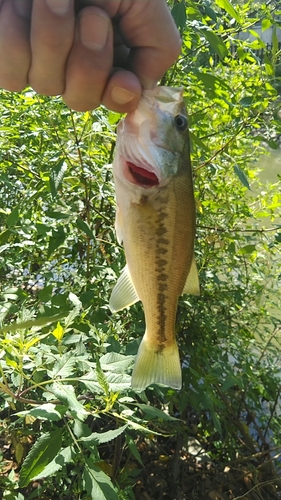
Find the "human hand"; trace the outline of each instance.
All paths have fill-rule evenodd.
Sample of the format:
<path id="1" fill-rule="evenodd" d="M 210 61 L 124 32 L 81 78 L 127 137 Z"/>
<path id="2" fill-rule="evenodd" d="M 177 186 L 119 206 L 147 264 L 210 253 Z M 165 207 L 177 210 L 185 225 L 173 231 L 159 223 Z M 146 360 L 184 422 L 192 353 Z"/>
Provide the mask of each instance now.
<path id="1" fill-rule="evenodd" d="M 179 55 L 181 44 L 180 37 L 167 6 L 165 0 L 0 0 L 0 86 L 11 91 L 20 91 L 29 85 L 39 93 L 49 95 L 61 95 L 68 106 L 79 111 L 92 110 L 102 103 L 110 109 L 119 112 L 128 112 L 136 108 L 143 88 L 153 87 Z"/>

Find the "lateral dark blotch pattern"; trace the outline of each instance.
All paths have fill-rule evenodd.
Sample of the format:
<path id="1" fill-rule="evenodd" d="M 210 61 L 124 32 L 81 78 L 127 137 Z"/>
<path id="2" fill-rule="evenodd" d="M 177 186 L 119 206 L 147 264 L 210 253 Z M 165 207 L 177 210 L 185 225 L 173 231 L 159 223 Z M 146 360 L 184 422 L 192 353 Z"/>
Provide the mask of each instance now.
<path id="1" fill-rule="evenodd" d="M 156 234 L 159 238 L 156 241 L 156 257 L 155 264 L 158 284 L 157 305 L 157 327 L 158 325 L 157 337 L 159 344 L 159 352 L 163 348 L 167 339 L 166 334 L 166 322 L 167 318 L 166 309 L 167 294 L 166 293 L 168 288 L 167 284 L 169 276 L 165 271 L 168 261 L 163 257 L 168 251 L 167 247 L 169 243 L 168 239 L 163 237 L 168 231 L 165 224 L 168 213 L 163 208 L 158 215 L 158 226 L 156 230 Z"/>

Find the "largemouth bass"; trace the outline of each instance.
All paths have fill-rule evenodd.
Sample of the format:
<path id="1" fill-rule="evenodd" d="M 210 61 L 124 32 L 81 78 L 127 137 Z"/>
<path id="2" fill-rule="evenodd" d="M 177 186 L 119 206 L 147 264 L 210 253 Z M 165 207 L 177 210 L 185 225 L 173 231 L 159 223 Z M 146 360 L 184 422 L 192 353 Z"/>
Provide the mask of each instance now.
<path id="1" fill-rule="evenodd" d="M 181 389 L 182 381 L 180 358 L 175 335 L 175 323 L 178 299 L 182 293 L 199 294 L 199 284 L 196 266 L 194 259 L 195 213 L 187 116 L 183 98 L 183 88 L 157 87 L 152 90 L 145 90 L 138 107 L 134 112 L 128 114 L 118 125 L 116 150 L 113 167 L 117 206 L 115 227 L 119 243 L 123 242 L 126 259 L 126 266 L 112 292 L 109 305 L 113 313 L 140 300 L 143 304 L 146 324 L 146 330 L 138 351 L 133 371 L 131 384 L 133 389 L 141 390 L 153 383 L 160 383 L 177 389 Z"/>

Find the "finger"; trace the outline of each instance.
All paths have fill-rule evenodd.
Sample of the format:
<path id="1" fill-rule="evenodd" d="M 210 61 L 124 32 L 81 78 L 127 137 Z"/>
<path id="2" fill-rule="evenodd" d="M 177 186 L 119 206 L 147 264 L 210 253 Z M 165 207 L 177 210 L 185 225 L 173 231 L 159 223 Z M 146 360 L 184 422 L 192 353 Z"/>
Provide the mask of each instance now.
<path id="1" fill-rule="evenodd" d="M 93 109 L 100 105 L 102 95 L 112 68 L 113 56 L 113 34 L 110 19 L 102 9 L 94 7 L 86 7 L 80 13 L 78 17 L 75 41 L 68 62 L 66 77 L 66 89 L 63 95 L 64 100 L 69 107 L 79 111 L 84 111 Z"/>
<path id="2" fill-rule="evenodd" d="M 73 43 L 75 30 L 74 0 L 35 0 L 33 4 L 32 16 L 31 37 L 32 62 L 29 74 L 29 84 L 39 93 L 49 95 L 54 95 L 63 94 L 65 87 L 65 71 L 67 59 Z"/>
<path id="3" fill-rule="evenodd" d="M 125 68 L 136 74 L 144 88 L 152 88 L 175 61 L 180 53 L 181 49 L 181 41 L 180 36 L 165 0 L 78 0 L 79 6 L 88 5 L 89 4 L 102 7 L 110 17 L 118 21 L 118 30 L 122 37 L 124 44 L 131 49 Z"/>
<path id="4" fill-rule="evenodd" d="M 5 0 L 1 2 L 0 23 L 0 86 L 11 91 L 20 91 L 26 87 L 28 82 L 27 77 L 31 59 L 31 54 L 29 40 L 29 16 L 32 3 L 28 0 Z"/>
<path id="5" fill-rule="evenodd" d="M 124 113 L 132 111 L 136 108 L 140 98 L 142 89 L 139 80 L 134 73 L 124 70 L 128 56 L 130 52 L 129 48 L 124 45 L 116 28 L 114 31 L 114 57 L 113 64 L 114 68 L 105 88 L 102 98 L 102 103 L 108 108 L 116 112 Z"/>
<path id="6" fill-rule="evenodd" d="M 144 88 L 150 88 L 157 82 L 174 62 L 180 53 L 181 47 L 181 39 L 165 0 L 151 0 L 143 1 L 133 0 L 128 9 L 121 14 L 121 19 L 119 24 L 125 43 L 132 49 L 128 58 L 128 69 L 130 69 L 139 77 L 140 81 Z M 127 3 L 123 3 L 124 8 Z"/>
<path id="7" fill-rule="evenodd" d="M 112 74 L 105 88 L 102 98 L 102 102 L 107 108 L 120 113 L 130 112 L 136 108 L 140 98 L 142 90 L 139 80 L 134 73 L 120 69 Z"/>

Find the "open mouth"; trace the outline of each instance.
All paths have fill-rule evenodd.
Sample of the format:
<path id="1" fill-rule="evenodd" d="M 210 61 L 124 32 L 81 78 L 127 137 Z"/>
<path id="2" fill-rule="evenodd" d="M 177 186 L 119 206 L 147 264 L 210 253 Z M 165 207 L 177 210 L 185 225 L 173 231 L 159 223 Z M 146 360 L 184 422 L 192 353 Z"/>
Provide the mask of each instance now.
<path id="1" fill-rule="evenodd" d="M 127 162 L 128 169 L 131 177 L 134 183 L 145 187 L 151 187 L 155 186 L 159 184 L 159 181 L 157 177 L 154 173 L 149 171 L 130 162 Z"/>

